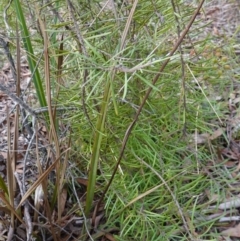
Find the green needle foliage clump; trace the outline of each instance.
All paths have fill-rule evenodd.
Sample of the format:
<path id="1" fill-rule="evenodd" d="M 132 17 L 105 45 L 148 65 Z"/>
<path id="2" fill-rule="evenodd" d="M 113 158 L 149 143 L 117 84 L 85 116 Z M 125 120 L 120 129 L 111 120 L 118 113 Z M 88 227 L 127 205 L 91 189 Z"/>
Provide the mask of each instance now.
<path id="1" fill-rule="evenodd" d="M 117 230 L 115 240 L 204 240 L 215 236 L 215 229 L 211 228 L 216 220 L 209 221 L 203 211 L 208 207 L 209 196 L 205 193 L 218 193 L 219 197 L 223 196 L 224 190 L 229 185 L 223 180 L 220 188 L 216 179 L 206 171 L 206 166 L 216 158 L 217 142 L 202 141 L 198 143 L 195 138 L 204 134 L 208 136 L 220 126 L 224 117 L 223 107 L 216 96 L 221 96 L 232 83 L 226 72 L 228 61 L 224 56 L 229 49 L 218 49 L 213 41 L 218 42 L 217 37 L 204 33 L 206 24 L 198 17 L 179 46 L 176 52 L 171 56 L 171 51 L 186 28 L 197 7 L 187 1 L 170 1 L 158 0 L 124 1 L 116 3 L 112 1 L 59 1 L 37 6 L 42 18 L 46 24 L 46 31 L 49 37 L 49 50 L 51 70 L 50 76 L 53 89 L 53 98 L 57 104 L 75 108 L 66 112 L 60 122 L 71 126 L 71 145 L 70 166 L 65 172 L 66 177 L 83 177 L 87 179 L 86 199 L 83 204 L 87 218 L 95 215 L 96 207 L 105 209 L 105 219 L 99 225 L 101 230 Z M 36 70 L 37 77 L 34 81 L 40 104 L 46 106 L 44 92 Z M 142 109 L 129 136 L 125 135 L 141 106 Z M 128 140 L 121 162 L 117 165 L 122 147 L 127 136 Z M 39 51 L 42 47 L 38 35 L 31 38 L 36 40 L 34 48 Z M 159 68 L 169 60 L 157 81 L 153 83 L 154 78 L 159 74 Z M 106 189 L 116 167 L 117 171 L 110 186 Z M 152 90 L 142 107 L 142 103 L 150 87 Z M 25 47 L 32 56 L 30 45 L 25 42 Z M 22 25 L 22 31 L 27 35 L 26 26 Z M 36 66 L 33 60 L 33 66 L 29 63 L 32 71 Z M 20 2 L 15 0 L 16 7 L 21 6 Z M 23 6 L 23 12 L 28 10 Z M 99 199 L 101 203 L 97 206 Z"/>

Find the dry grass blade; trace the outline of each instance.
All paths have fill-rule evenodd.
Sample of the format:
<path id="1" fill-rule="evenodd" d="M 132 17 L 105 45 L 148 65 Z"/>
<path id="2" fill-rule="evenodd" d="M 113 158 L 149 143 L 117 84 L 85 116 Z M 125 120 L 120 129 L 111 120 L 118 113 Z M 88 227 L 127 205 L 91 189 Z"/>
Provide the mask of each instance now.
<path id="1" fill-rule="evenodd" d="M 14 125 L 14 130 L 13 149 L 14 153 L 13 156 L 13 160 L 14 170 L 15 172 L 15 166 L 17 162 L 18 148 L 18 141 L 19 135 L 18 137 L 19 131 L 19 114 L 20 108 L 18 104 L 17 103 L 16 109 Z M 16 32 L 17 40 L 16 38 L 17 52 L 17 69 L 16 67 L 17 72 L 16 76 L 17 78 L 16 89 L 16 93 L 17 97 L 20 97 L 20 67 L 20 47 L 18 31 L 18 24 L 16 24 L 17 28 L 16 27 Z M 14 186 L 16 186 L 16 182 L 14 177 Z"/>
<path id="2" fill-rule="evenodd" d="M 56 151 L 56 158 L 60 158 L 60 149 L 59 142 L 55 125 L 55 121 L 52 109 L 51 91 L 50 74 L 49 56 L 48 49 L 48 38 L 45 26 L 45 24 L 40 18 L 39 20 L 40 24 L 44 38 L 44 45 L 45 75 L 46 90 L 48 107 L 48 112 L 50 119 L 50 132 L 49 139 L 51 143 L 52 137 L 54 142 Z M 61 196 L 60 181 L 60 172 L 61 174 L 60 162 L 56 162 L 56 187 L 57 195 L 58 205 L 60 205 Z M 58 209 L 58 217 L 59 221 L 61 217 L 61 212 L 59 207 Z"/>
<path id="3" fill-rule="evenodd" d="M 40 27 L 44 38 L 44 50 L 45 76 L 46 90 L 48 107 L 48 111 L 50 122 L 50 132 L 49 139 L 51 143 L 52 137 L 54 142 L 56 151 L 56 158 L 58 159 L 60 156 L 60 149 L 59 142 L 56 129 L 55 126 L 55 121 L 52 108 L 51 94 L 50 73 L 49 57 L 48 48 L 48 38 L 45 23 L 39 18 Z M 60 164 L 58 161 L 56 164 L 56 188 L 58 204 L 59 206 L 61 202 L 61 196 L 60 181 L 61 171 Z M 58 209 L 58 218 L 60 221 L 61 215 L 61 211 L 59 207 Z"/>
<path id="4" fill-rule="evenodd" d="M 11 152 L 11 134 L 10 121 L 9 112 L 8 105 L 6 110 L 7 112 L 7 124 L 8 130 L 7 134 L 8 138 L 8 142 L 7 161 L 7 178 L 8 192 L 9 202 L 10 206 L 14 207 L 14 193 L 16 185 L 14 176 L 15 166 L 14 159 Z M 11 212 L 11 225 L 13 229 L 14 227 L 14 214 L 15 213 Z"/>
<path id="5" fill-rule="evenodd" d="M 13 148 L 14 152 L 14 156 L 13 160 L 15 164 L 17 163 L 18 151 L 19 128 L 19 116 L 20 108 L 18 104 L 16 107 L 15 119 L 14 132 Z M 16 38 L 17 44 L 16 42 L 17 50 L 17 74 L 16 93 L 17 97 L 20 97 L 20 91 L 21 93 L 20 86 L 20 68 L 21 70 L 20 61 L 20 47 L 18 31 L 18 24 L 16 24 L 16 32 L 17 40 Z M 29 205 L 27 202 L 24 206 L 24 217 L 26 224 L 27 241 L 28 240 L 32 239 L 31 238 L 33 227 L 29 211 Z M 22 187 L 25 186 L 25 176 L 23 176 L 22 181 L 21 183 L 21 181 L 17 174 L 18 173 L 14 173 L 22 196 L 24 195 L 25 190 L 26 189 Z M 25 172 L 23 172 L 23 175 L 25 175 Z"/>
<path id="6" fill-rule="evenodd" d="M 120 51 L 122 51 L 124 49 L 126 41 L 127 34 L 129 30 L 130 25 L 132 21 L 133 15 L 135 11 L 138 1 L 139 0 L 135 0 L 131 9 L 130 13 L 128 17 L 127 22 L 125 26 L 124 30 L 122 34 L 121 42 Z"/>
<path id="7" fill-rule="evenodd" d="M 32 193 L 37 187 L 38 186 L 46 179 L 48 175 L 53 169 L 53 167 L 54 169 L 57 163 L 58 163 L 61 156 L 55 160 L 49 167 L 38 179 L 29 189 L 24 195 L 17 208 L 18 209 L 26 200 Z M 66 151 L 61 154 L 63 154 L 67 151 L 69 150 L 67 149 Z"/>
<path id="8" fill-rule="evenodd" d="M 6 198 L 4 193 L 2 192 L 0 192 L 0 198 L 5 204 L 9 210 L 10 210 L 11 214 L 15 215 L 22 224 L 24 224 L 24 221 L 23 221 L 15 210 L 13 206 L 10 204 Z"/>
<path id="9" fill-rule="evenodd" d="M 38 134 L 37 127 L 35 131 L 36 135 L 36 162 L 38 170 L 39 175 L 41 176 L 43 172 L 42 167 L 40 162 L 39 153 L 38 138 Z M 34 214 L 34 222 L 37 222 L 38 214 L 38 212 L 40 208 L 41 200 L 39 200 L 40 195 L 38 197 L 35 193 L 35 201 L 34 203 L 36 211 L 35 209 Z M 35 189 L 37 190 L 38 188 L 39 186 L 39 190 L 45 188 L 45 190 L 47 190 L 46 188 L 46 184 L 44 184 L 45 179 L 42 184 L 40 189 L 40 185 Z M 37 193 L 40 194 L 39 192 Z M 45 191 L 44 194 L 46 193 Z"/>
<path id="10" fill-rule="evenodd" d="M 14 125 L 14 131 L 13 148 L 14 153 L 13 158 L 13 160 L 14 166 L 17 162 L 18 147 L 18 143 L 19 123 L 19 105 L 17 105 L 16 108 L 15 118 Z M 17 73 L 16 94 L 18 98 L 20 95 L 20 59 L 20 47 L 18 31 L 18 26 L 16 23 L 17 29 L 16 27 L 17 44 L 16 42 L 17 48 Z M 15 167 L 14 170 L 15 172 Z M 15 182 L 15 177 L 14 180 Z"/>
<path id="11" fill-rule="evenodd" d="M 61 78 L 62 73 L 63 57 L 63 55 L 61 54 L 63 51 L 63 35 L 62 33 L 61 39 L 61 43 L 59 48 L 59 52 L 60 56 L 58 56 L 57 67 L 57 71 L 56 76 L 57 74 L 56 80 L 57 78 L 57 84 L 58 82 L 56 89 L 56 99 L 58 99 L 60 88 L 61 85 L 63 85 L 62 76 Z M 56 107 L 54 107 L 53 116 L 54 121 L 56 117 Z"/>
<path id="12" fill-rule="evenodd" d="M 54 119 L 53 114 L 51 97 L 51 93 L 50 74 L 49 61 L 48 44 L 48 40 L 47 33 L 44 22 L 39 18 L 40 27 L 44 37 L 44 50 L 45 76 L 46 88 L 47 100 L 48 108 L 48 112 L 50 119 L 50 126 L 51 124 L 50 131 L 50 135 L 49 139 L 51 140 L 51 136 L 52 136 L 55 144 L 56 152 L 56 157 L 58 158 L 60 155 L 60 151 L 58 137 L 56 132 Z"/>
<path id="13" fill-rule="evenodd" d="M 68 143 L 68 145 L 66 153 L 62 166 L 61 170 L 60 183 L 60 191 L 63 187 L 64 183 L 64 176 L 67 166 L 69 155 L 70 146 L 71 140 L 71 135 L 70 135 Z"/>

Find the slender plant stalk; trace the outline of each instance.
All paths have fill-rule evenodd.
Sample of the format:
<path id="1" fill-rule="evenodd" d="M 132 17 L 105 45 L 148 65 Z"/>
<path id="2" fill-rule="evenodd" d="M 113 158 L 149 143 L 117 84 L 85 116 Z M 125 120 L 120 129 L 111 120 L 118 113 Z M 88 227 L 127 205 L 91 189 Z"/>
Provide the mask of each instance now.
<path id="1" fill-rule="evenodd" d="M 93 152 L 91 158 L 90 171 L 89 176 L 89 180 L 87 188 L 87 195 L 85 213 L 88 217 L 91 208 L 95 189 L 96 179 L 97 168 L 99 157 L 99 156 L 101 145 L 102 138 L 104 134 L 103 135 L 107 111 L 107 106 L 108 104 L 111 91 L 111 78 L 109 75 L 109 77 L 106 84 L 104 92 L 104 97 L 102 102 L 101 111 L 98 118 L 96 128 L 93 147 Z"/>
<path id="2" fill-rule="evenodd" d="M 9 110 L 7 106 L 7 118 L 8 138 L 8 142 L 7 161 L 7 177 L 8 189 L 9 197 L 8 195 L 9 201 L 9 203 L 13 208 L 14 204 L 14 197 L 15 181 L 13 173 L 14 173 L 15 169 L 15 165 L 12 153 L 11 152 L 11 141 L 10 132 L 11 134 L 10 123 Z M 14 229 L 14 214 L 15 213 L 11 212 L 11 228 Z"/>
<path id="3" fill-rule="evenodd" d="M 111 93 L 113 94 L 113 86 L 112 86 L 114 78 L 116 71 L 112 70 L 106 84 L 104 92 L 104 97 L 102 103 L 101 112 L 98 118 L 95 135 L 93 147 L 93 151 L 91 161 L 90 167 L 89 180 L 88 184 L 87 191 L 86 210 L 85 208 L 86 215 L 90 215 L 89 214 L 92 204 L 95 188 L 96 181 L 97 167 L 99 156 L 101 144 L 104 128 L 106 117 L 107 111 L 107 107 Z M 122 35 L 119 52 L 120 52 L 124 49 L 126 40 L 127 33 L 128 33 L 131 21 L 138 2 L 138 0 L 135 0 L 128 18 Z M 96 212 L 94 216 L 93 222 L 95 222 L 95 218 Z"/>
<path id="4" fill-rule="evenodd" d="M 42 81 L 37 66 L 30 38 L 30 36 L 26 23 L 23 13 L 21 5 L 19 1 L 20 0 L 14 0 L 16 12 L 17 12 L 17 16 L 20 24 L 20 28 L 24 45 L 24 47 L 27 53 L 27 56 L 29 67 L 33 75 L 33 80 L 37 95 L 41 107 L 43 107 L 47 106 L 47 104 L 42 84 Z"/>

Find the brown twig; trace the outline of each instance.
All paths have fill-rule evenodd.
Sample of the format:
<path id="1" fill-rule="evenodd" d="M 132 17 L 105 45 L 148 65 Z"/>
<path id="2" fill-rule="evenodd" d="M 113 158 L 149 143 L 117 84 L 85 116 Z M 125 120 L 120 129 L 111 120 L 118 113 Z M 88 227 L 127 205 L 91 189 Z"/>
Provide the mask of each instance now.
<path id="1" fill-rule="evenodd" d="M 13 76 L 13 78 L 16 84 L 17 75 L 16 77 L 16 69 L 13 58 L 9 49 L 9 42 L 7 41 L 5 41 L 4 37 L 0 36 L 0 47 L 1 45 L 4 50 L 5 55 L 6 55 L 8 60 L 10 64 L 10 68 Z"/>
<path id="2" fill-rule="evenodd" d="M 74 15 L 74 8 L 72 2 L 69 0 L 67 2 L 69 7 L 71 16 L 73 20 L 77 38 L 79 42 L 78 44 L 81 48 L 82 53 L 83 53 L 86 58 L 86 60 L 89 56 L 87 50 L 86 51 L 84 40 L 79 28 L 79 24 L 78 24 L 76 19 Z M 85 103 L 86 94 L 86 90 L 85 88 L 87 81 L 89 73 L 87 69 L 85 68 L 84 67 L 83 76 L 82 93 L 82 104 L 84 113 L 88 120 L 91 126 L 93 127 L 93 125 L 92 123 L 86 107 L 86 101 Z"/>
<path id="3" fill-rule="evenodd" d="M 29 208 L 30 209 L 28 201 L 27 201 L 23 204 L 24 206 L 24 219 L 26 223 L 27 239 L 27 240 L 31 240 L 33 228 L 33 225 L 31 219 L 30 212 Z M 14 174 L 16 178 L 20 191 L 22 197 L 24 196 L 25 192 L 23 189 L 25 185 L 23 184 L 25 183 L 21 182 L 19 176 L 17 172 L 14 173 Z"/>
<path id="4" fill-rule="evenodd" d="M 153 88 L 153 87 L 158 80 L 160 76 L 161 76 L 163 71 L 167 65 L 169 63 L 170 59 L 179 47 L 187 33 L 189 32 L 189 30 L 198 14 L 205 0 L 202 0 L 199 5 L 189 22 L 185 29 L 171 51 L 168 56 L 169 57 L 163 64 L 154 78 L 152 82 L 152 84 L 147 91 L 139 108 L 133 120 L 127 129 L 124 137 L 118 160 L 112 175 L 107 185 L 98 202 L 94 210 L 93 216 L 93 220 L 94 220 L 95 220 L 97 212 L 102 202 L 104 197 L 108 190 L 111 184 L 118 169 L 118 167 L 122 159 L 125 149 L 127 142 L 132 131 L 145 104 Z M 94 221 L 93 221 L 93 225 L 94 225 Z"/>

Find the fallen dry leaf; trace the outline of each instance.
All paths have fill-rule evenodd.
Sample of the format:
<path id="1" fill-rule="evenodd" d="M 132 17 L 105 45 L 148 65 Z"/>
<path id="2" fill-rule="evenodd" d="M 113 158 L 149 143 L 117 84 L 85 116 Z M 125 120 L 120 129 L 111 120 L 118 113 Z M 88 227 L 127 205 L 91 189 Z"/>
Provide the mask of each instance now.
<path id="1" fill-rule="evenodd" d="M 84 178 L 76 178 L 76 181 L 80 184 L 86 186 L 88 185 L 88 179 Z"/>
<path id="2" fill-rule="evenodd" d="M 107 239 L 107 240 L 112 241 L 116 241 L 116 240 L 112 234 L 108 233 L 106 233 L 105 236 Z"/>
<path id="3" fill-rule="evenodd" d="M 228 229 L 221 232 L 221 234 L 225 236 L 238 237 L 240 238 L 240 224 L 236 225 L 235 227 L 231 228 Z"/>
<path id="4" fill-rule="evenodd" d="M 203 134 L 194 134 L 193 136 L 195 145 L 196 144 L 202 144 L 207 143 L 210 137 L 210 134 L 206 133 L 201 133 Z"/>
<path id="5" fill-rule="evenodd" d="M 212 133 L 211 137 L 210 135 L 210 140 L 213 140 L 219 137 L 224 133 L 224 129 L 220 128 L 218 129 Z"/>
<path id="6" fill-rule="evenodd" d="M 61 216 L 64 210 L 67 198 L 67 189 L 65 188 L 63 188 L 60 196 L 60 207 L 59 205 Z"/>

